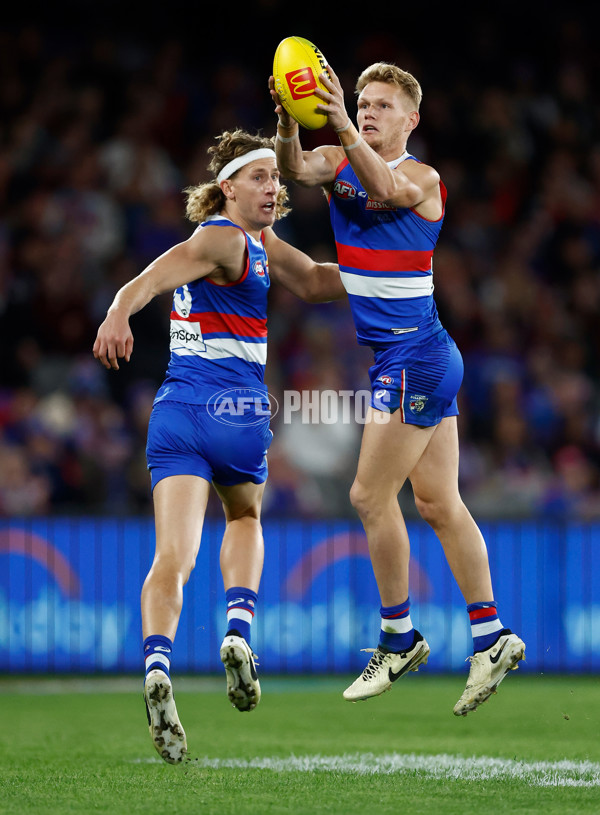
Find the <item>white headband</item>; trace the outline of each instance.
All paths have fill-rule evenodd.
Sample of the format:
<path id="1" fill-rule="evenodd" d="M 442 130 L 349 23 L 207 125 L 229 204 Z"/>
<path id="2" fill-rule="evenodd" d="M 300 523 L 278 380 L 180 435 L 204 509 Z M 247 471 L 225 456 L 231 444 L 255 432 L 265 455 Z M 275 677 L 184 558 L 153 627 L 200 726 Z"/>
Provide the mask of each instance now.
<path id="1" fill-rule="evenodd" d="M 217 182 L 220 184 L 223 180 L 227 179 L 243 166 L 255 160 L 265 158 L 276 158 L 276 154 L 274 150 L 267 148 L 263 148 L 253 150 L 234 159 L 225 165 L 220 171 L 217 176 Z"/>

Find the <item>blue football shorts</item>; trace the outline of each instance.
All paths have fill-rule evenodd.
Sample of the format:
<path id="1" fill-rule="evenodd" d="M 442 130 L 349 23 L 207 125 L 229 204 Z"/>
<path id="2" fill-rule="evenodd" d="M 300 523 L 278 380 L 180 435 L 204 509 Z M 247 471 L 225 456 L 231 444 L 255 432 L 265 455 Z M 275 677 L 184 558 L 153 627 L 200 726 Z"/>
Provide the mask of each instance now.
<path id="1" fill-rule="evenodd" d="M 149 421 L 146 451 L 147 465 L 150 471 L 152 490 L 162 478 L 174 475 L 194 475 L 223 486 L 231 486 L 246 482 L 261 484 L 267 480 L 268 470 L 266 455 L 273 435 L 270 429 L 270 409 L 268 403 L 256 404 L 251 399 L 241 400 L 230 399 L 229 403 L 218 405 L 199 405 L 166 400 L 155 403 Z"/>
<path id="2" fill-rule="evenodd" d="M 371 406 L 377 410 L 392 413 L 400 409 L 403 423 L 429 427 L 438 425 L 442 418 L 458 415 L 457 395 L 462 382 L 464 370 L 462 357 L 455 343 L 445 331 L 419 347 L 403 348 L 402 344 L 375 352 L 375 363 L 369 370 L 371 385 Z"/>

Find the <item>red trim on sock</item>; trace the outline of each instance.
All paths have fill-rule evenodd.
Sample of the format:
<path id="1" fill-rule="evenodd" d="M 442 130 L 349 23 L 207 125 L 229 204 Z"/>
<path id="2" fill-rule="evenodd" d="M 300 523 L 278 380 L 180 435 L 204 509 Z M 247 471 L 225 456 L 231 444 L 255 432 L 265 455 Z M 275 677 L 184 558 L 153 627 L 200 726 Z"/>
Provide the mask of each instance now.
<path id="1" fill-rule="evenodd" d="M 468 613 L 471 620 L 479 619 L 483 617 L 490 617 L 492 618 L 498 616 L 496 608 L 492 606 L 486 608 L 476 609 Z"/>

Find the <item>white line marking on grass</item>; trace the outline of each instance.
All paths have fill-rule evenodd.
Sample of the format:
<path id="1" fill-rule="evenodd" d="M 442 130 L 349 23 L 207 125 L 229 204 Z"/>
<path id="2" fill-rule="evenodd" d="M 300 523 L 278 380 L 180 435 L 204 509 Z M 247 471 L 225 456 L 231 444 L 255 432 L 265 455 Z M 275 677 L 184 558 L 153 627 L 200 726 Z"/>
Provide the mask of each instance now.
<path id="1" fill-rule="evenodd" d="M 335 756 L 293 756 L 282 758 L 270 757 L 243 759 L 195 758 L 185 764 L 202 768 L 225 769 L 266 769 L 276 772 L 333 772 L 364 775 L 402 773 L 422 774 L 440 779 L 477 781 L 500 779 L 508 779 L 536 786 L 591 787 L 600 786 L 600 763 L 567 760 L 531 762 L 481 756 L 464 757 L 445 754 L 434 755 L 396 754 L 375 755 L 370 753 L 357 753 Z"/>

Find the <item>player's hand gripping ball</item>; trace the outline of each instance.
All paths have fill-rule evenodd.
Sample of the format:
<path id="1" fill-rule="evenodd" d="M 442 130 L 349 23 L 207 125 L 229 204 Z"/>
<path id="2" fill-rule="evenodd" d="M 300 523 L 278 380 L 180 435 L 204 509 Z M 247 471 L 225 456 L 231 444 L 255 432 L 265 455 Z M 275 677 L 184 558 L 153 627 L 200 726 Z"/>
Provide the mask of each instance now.
<path id="1" fill-rule="evenodd" d="M 274 86 L 283 107 L 301 126 L 311 130 L 319 129 L 327 123 L 327 116 L 321 111 L 315 106 L 323 101 L 313 94 L 317 87 L 327 90 L 317 77 L 322 73 L 327 74 L 327 62 L 321 51 L 312 43 L 303 37 L 291 36 L 282 40 L 276 49 L 273 67 Z"/>

